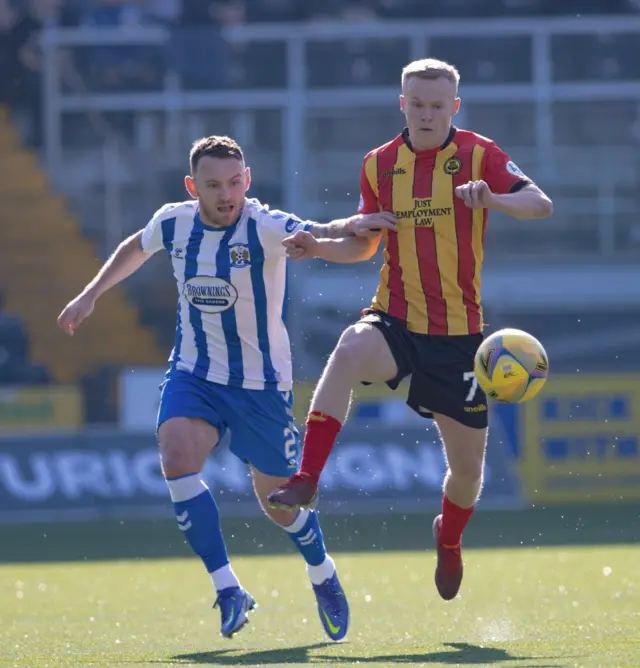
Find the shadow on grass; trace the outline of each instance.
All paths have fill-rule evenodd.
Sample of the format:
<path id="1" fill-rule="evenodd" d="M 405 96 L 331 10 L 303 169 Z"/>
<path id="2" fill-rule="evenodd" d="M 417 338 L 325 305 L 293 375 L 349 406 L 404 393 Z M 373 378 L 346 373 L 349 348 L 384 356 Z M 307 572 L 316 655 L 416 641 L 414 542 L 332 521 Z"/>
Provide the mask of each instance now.
<path id="1" fill-rule="evenodd" d="M 373 663 L 422 665 L 432 663 L 459 665 L 490 665 L 513 661 L 529 661 L 551 659 L 555 657 L 523 657 L 512 654 L 506 649 L 463 643 L 443 643 L 449 650 L 421 653 L 391 654 L 366 657 L 360 656 L 332 656 L 317 654 L 309 654 L 314 650 L 322 649 L 334 643 L 320 643 L 289 648 L 253 651 L 222 650 L 174 655 L 171 660 L 193 664 L 216 666 L 245 665 L 257 665 L 316 664 L 360 664 Z M 551 665 L 545 666 L 536 662 L 536 668 L 551 668 Z M 560 665 L 556 663 L 552 665 L 556 668 Z"/>

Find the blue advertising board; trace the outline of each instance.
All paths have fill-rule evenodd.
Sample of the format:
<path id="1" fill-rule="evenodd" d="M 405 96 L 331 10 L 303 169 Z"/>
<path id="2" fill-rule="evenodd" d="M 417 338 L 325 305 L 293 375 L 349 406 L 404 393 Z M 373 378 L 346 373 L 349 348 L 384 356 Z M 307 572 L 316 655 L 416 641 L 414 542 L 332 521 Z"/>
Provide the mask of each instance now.
<path id="1" fill-rule="evenodd" d="M 640 499 L 640 376 L 629 374 L 606 375 L 577 373 L 573 375 L 551 376 L 539 398 L 522 405 L 496 405 L 493 410 L 503 427 L 510 449 L 517 462 L 517 468 L 526 499 L 536 504 L 558 504 L 579 502 L 632 501 Z"/>
<path id="2" fill-rule="evenodd" d="M 172 509 L 160 468 L 154 435 L 97 431 L 65 435 L 21 436 L 3 441 L 0 447 L 0 521 L 50 521 L 66 518 L 113 516 L 119 517 L 154 514 L 171 516 Z M 385 513 L 436 510 L 440 507 L 445 464 L 437 432 L 431 421 L 420 419 L 418 423 L 399 427 L 356 418 L 343 429 L 321 480 L 321 510 L 339 513 Z M 241 515 L 259 513 L 246 467 L 222 444 L 207 461 L 204 475 L 224 514 Z M 482 501 L 482 508 L 520 506 L 519 485 L 500 429 L 496 428 L 492 434 L 486 465 L 486 478 Z"/>

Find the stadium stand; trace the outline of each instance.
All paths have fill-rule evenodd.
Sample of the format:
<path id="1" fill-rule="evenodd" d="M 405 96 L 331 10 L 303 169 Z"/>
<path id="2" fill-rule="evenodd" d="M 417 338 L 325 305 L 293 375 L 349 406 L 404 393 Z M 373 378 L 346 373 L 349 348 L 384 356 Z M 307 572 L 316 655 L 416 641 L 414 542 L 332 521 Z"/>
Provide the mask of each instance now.
<path id="1" fill-rule="evenodd" d="M 252 193 L 272 205 L 286 207 L 287 129 L 280 108 L 252 108 L 246 111 L 190 107 L 168 113 L 153 107 L 119 102 L 119 95 L 172 91 L 175 84 L 187 93 L 286 89 L 291 77 L 284 41 L 225 40 L 225 30 L 242 24 L 284 22 L 312 23 L 350 19 L 381 25 L 383 20 L 442 19 L 458 17 L 533 17 L 636 13 L 639 0 L 483 0 L 307 0 L 149 0 L 145 2 L 108 2 L 120 25 L 164 25 L 168 41 L 135 46 L 135 53 L 154 70 L 150 80 L 106 77 L 106 70 L 122 70 L 131 46 L 86 44 L 66 49 L 57 92 L 80 99 L 83 93 L 101 94 L 110 104 L 60 113 L 58 166 L 49 175 L 65 199 L 54 197 L 34 157 L 8 142 L 9 131 L 2 129 L 2 152 L 11 146 L 11 157 L 2 157 L 0 167 L 12 169 L 1 189 L 8 195 L 5 213 L 12 207 L 21 222 L 47 215 L 47 230 L 32 244 L 54 244 L 63 250 L 46 260 L 52 294 L 37 293 L 42 281 L 20 253 L 11 250 L 31 232 L 23 223 L 7 231 L 7 245 L 0 254 L 11 256 L 1 273 L 23 276 L 6 290 L 8 310 L 22 318 L 32 338 L 33 357 L 46 365 L 50 356 L 60 358 L 51 370 L 55 379 L 78 378 L 102 364 L 164 359 L 156 349 L 168 350 L 175 331 L 175 292 L 165 258 L 155 258 L 126 286 L 131 305 L 121 291 L 106 300 L 83 333 L 88 345 L 72 346 L 52 331 L 54 315 L 86 280 L 118 239 L 143 225 L 161 202 L 183 199 L 184 156 L 192 138 L 210 131 L 239 137 L 253 171 Z M 535 52 L 531 35 L 482 35 L 461 43 L 440 32 L 424 42 L 421 53 L 452 60 L 461 70 L 465 87 L 462 124 L 497 139 L 525 171 L 534 175 L 555 199 L 556 214 L 551 224 L 513 224 L 494 216 L 487 236 L 491 266 L 533 251 L 557 261 L 638 253 L 640 228 L 637 224 L 638 124 L 637 101 L 628 96 L 612 102 L 599 96 L 553 100 L 548 109 L 553 143 L 552 173 L 536 168 L 539 118 L 530 100 L 466 97 L 470 87 L 510 85 L 524 89 L 534 81 Z M 313 157 L 293 179 L 299 192 L 298 214 L 323 220 L 352 210 L 355 202 L 354 181 L 365 149 L 396 133 L 402 118 L 383 97 L 353 109 L 348 105 L 308 105 L 304 118 L 305 142 Z M 303 55 L 305 84 L 315 97 L 331 90 L 339 97 L 353 89 L 396 87 L 398 71 L 413 55 L 406 38 L 382 35 L 364 39 L 355 34 L 308 41 Z M 636 33 L 556 34 L 551 39 L 550 81 L 555 85 L 633 84 L 640 75 Z M 376 281 L 376 266 L 343 267 L 293 266 L 292 316 L 317 323 L 312 332 L 304 332 L 296 350 L 296 360 L 320 359 L 369 288 L 354 290 L 352 301 L 336 308 L 336 291 L 305 302 L 293 293 L 336 274 L 336 284 L 353 274 L 357 281 Z M 109 186 L 118 193 L 117 214 L 109 210 L 104 162 L 105 134 L 91 122 L 98 113 L 125 148 L 116 159 Z M 95 26 L 105 3 L 100 0 L 67 0 L 61 25 Z M 67 75 L 72 66 L 76 72 L 75 84 Z M 27 209 L 20 193 L 30 193 Z M 41 148 L 39 140 L 31 138 L 30 145 Z"/>
<path id="2" fill-rule="evenodd" d="M 5 110 L 0 113 L 0 170 L 4 176 L 0 184 L 0 198 L 2 202 L 3 243 L 0 247 L 0 282 L 5 288 L 7 308 L 24 322 L 31 336 L 33 360 L 47 367 L 57 382 L 74 381 L 106 364 L 162 364 L 164 360 L 152 333 L 141 326 L 135 309 L 126 299 L 122 290 L 115 290 L 105 296 L 95 315 L 77 335 L 81 342 L 69 340 L 56 329 L 56 317 L 66 302 L 80 291 L 99 266 L 95 251 L 68 210 L 64 199 L 54 194 L 34 155 L 22 146 Z"/>

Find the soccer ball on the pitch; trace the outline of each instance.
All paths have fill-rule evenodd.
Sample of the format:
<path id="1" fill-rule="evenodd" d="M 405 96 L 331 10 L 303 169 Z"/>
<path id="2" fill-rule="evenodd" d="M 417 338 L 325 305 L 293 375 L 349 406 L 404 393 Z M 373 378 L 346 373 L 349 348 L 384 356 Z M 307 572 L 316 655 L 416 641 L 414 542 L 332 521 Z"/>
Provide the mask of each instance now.
<path id="1" fill-rule="evenodd" d="M 518 403 L 526 401 L 535 396 L 543 386 L 548 376 L 549 364 L 545 349 L 537 339 L 524 331 L 513 329 L 504 329 L 494 333 L 483 341 L 475 355 L 474 370 L 478 383 L 488 397 L 500 402 Z"/>

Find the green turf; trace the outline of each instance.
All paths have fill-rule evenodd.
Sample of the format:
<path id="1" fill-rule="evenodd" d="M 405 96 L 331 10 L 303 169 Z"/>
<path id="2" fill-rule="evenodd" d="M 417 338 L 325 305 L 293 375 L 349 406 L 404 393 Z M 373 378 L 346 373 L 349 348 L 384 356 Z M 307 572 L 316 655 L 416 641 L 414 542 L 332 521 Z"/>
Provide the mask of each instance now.
<path id="1" fill-rule="evenodd" d="M 11 525 L 0 526 L 0 562 L 71 561 L 118 559 L 189 557 L 191 553 L 172 518 L 168 520 L 139 520 Z M 465 533 L 466 545 L 476 547 L 500 547 L 640 543 L 640 505 L 594 505 L 584 507 L 477 512 Z M 411 514 L 389 513 L 385 515 L 329 516 L 321 514 L 322 526 L 331 551 L 365 551 L 420 550 L 431 546 L 431 523 L 435 511 Z M 223 529 L 230 553 L 240 555 L 293 553 L 293 547 L 283 532 L 262 516 L 232 520 L 223 514 Z"/>
<path id="2" fill-rule="evenodd" d="M 437 597 L 432 582 L 434 552 L 407 551 L 344 553 L 336 554 L 341 576 L 352 605 L 352 627 L 346 643 L 327 643 L 314 608 L 314 600 L 301 563 L 296 556 L 245 556 L 234 559 L 234 568 L 260 605 L 249 626 L 231 642 L 218 637 L 219 613 L 211 611 L 212 587 L 196 559 L 117 560 L 100 562 L 19 563 L 0 565 L 1 665 L 39 667 L 293 665 L 348 666 L 352 665 L 501 666 L 606 666 L 611 668 L 640 665 L 640 561 L 637 546 L 466 549 L 466 573 L 461 598 L 446 604 Z"/>

